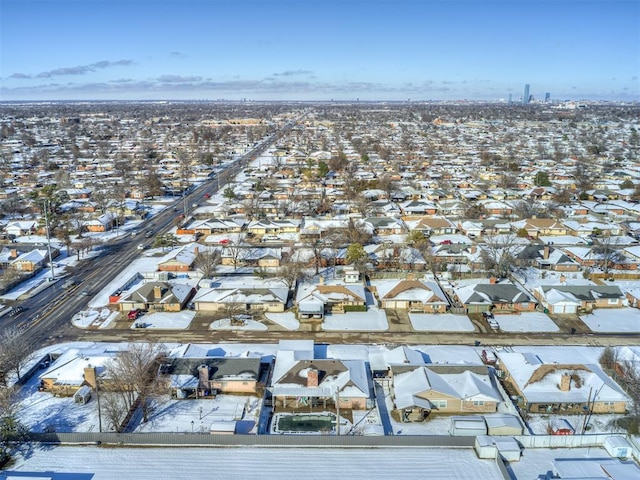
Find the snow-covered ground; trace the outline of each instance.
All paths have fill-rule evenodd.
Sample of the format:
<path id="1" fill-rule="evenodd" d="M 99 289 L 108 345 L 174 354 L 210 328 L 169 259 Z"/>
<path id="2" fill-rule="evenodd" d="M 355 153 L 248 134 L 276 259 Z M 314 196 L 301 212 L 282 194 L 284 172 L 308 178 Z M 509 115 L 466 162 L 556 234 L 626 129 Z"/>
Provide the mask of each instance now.
<path id="1" fill-rule="evenodd" d="M 640 309 L 634 308 L 616 308 L 614 309 L 595 309 L 592 313 L 580 316 L 580 319 L 594 332 L 601 333 L 635 333 L 640 332 Z"/>
<path id="2" fill-rule="evenodd" d="M 107 328 L 110 324 L 118 315 L 118 311 L 112 311 L 106 308 L 103 308 L 98 310 L 90 309 L 92 310 L 84 310 L 79 312 L 73 316 L 72 321 L 73 325 L 79 328 L 88 328 L 90 327 Z"/>
<path id="3" fill-rule="evenodd" d="M 224 318 L 219 320 L 213 321 L 210 326 L 210 329 L 215 330 L 249 330 L 264 331 L 269 330 L 267 326 L 257 321 L 248 319 L 243 320 L 241 324 L 231 325 L 231 318 Z"/>
<path id="4" fill-rule="evenodd" d="M 498 323 L 502 331 L 511 332 L 558 332 L 559 328 L 547 315 L 541 312 L 526 312 L 519 314 L 496 314 L 494 318 Z"/>
<path id="5" fill-rule="evenodd" d="M 300 326 L 300 322 L 296 318 L 294 312 L 286 312 L 282 313 L 265 313 L 265 317 L 272 322 L 276 323 L 286 329 L 291 331 L 298 330 Z"/>
<path id="6" fill-rule="evenodd" d="M 6 473 L 47 472 L 47 479 L 88 478 L 95 480 L 121 479 L 152 480 L 176 478 L 195 480 L 227 479 L 232 480 L 261 480 L 266 479 L 297 480 L 303 477 L 308 480 L 325 480 L 329 478 L 344 478 L 378 480 L 414 480 L 419 477 L 435 480 L 504 480 L 494 460 L 479 460 L 472 448 L 330 448 L 216 448 L 118 448 L 38 446 L 26 456 L 19 458 Z M 522 479 L 536 478 L 523 476 Z"/>
<path id="7" fill-rule="evenodd" d="M 130 328 L 135 329 L 137 324 L 144 325 L 144 328 L 149 329 L 154 329 L 183 330 L 188 328 L 195 315 L 195 311 L 186 310 L 178 312 L 161 312 L 147 313 L 140 317 L 136 321 L 132 321 L 132 324 Z"/>
<path id="8" fill-rule="evenodd" d="M 219 395 L 215 399 L 190 400 L 172 400 L 165 396 L 153 402 L 153 411 L 146 423 L 139 421 L 133 431 L 138 432 L 195 433 L 209 433 L 212 425 L 222 422 L 236 422 L 236 434 L 257 434 L 257 425 L 260 413 L 261 399 L 255 396 L 233 395 Z"/>
<path id="9" fill-rule="evenodd" d="M 366 312 L 349 312 L 341 314 L 329 315 L 325 316 L 322 326 L 323 330 L 332 331 L 386 331 L 388 328 L 388 324 L 385 310 L 374 307 L 369 307 Z"/>
<path id="10" fill-rule="evenodd" d="M 419 331 L 448 332 L 473 332 L 475 329 L 471 321 L 466 315 L 448 314 L 422 314 L 410 313 L 409 316 L 413 329 Z"/>

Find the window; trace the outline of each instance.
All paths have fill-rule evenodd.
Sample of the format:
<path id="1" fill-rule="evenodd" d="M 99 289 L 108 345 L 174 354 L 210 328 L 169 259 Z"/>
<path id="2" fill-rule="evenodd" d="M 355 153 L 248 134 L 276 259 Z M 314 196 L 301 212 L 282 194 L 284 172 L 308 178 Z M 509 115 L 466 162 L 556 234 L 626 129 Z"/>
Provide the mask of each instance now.
<path id="1" fill-rule="evenodd" d="M 485 402 L 481 400 L 474 400 L 473 403 L 474 406 L 484 406 Z"/>
<path id="2" fill-rule="evenodd" d="M 616 298 L 609 298 L 608 300 L 608 304 L 613 305 L 619 304 L 618 303 L 618 299 Z"/>
<path id="3" fill-rule="evenodd" d="M 602 402 L 603 406 L 608 407 L 613 407 L 615 404 L 615 402 L 609 401 L 604 401 L 606 402 Z"/>
<path id="4" fill-rule="evenodd" d="M 431 400 L 431 404 L 432 404 L 434 408 L 439 409 L 446 409 L 447 407 L 447 401 L 445 400 Z"/>

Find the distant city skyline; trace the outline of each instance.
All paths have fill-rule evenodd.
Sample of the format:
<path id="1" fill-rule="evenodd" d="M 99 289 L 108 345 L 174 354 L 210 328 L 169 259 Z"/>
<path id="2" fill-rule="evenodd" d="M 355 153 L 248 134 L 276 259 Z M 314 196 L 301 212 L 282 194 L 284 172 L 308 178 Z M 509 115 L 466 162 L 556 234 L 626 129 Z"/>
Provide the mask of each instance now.
<path id="1" fill-rule="evenodd" d="M 84 0 L 3 0 L 0 9 L 0 100 L 293 100 L 505 100 L 521 97 L 525 83 L 534 99 L 542 102 L 550 91 L 554 100 L 585 100 L 640 101 L 640 3 L 636 0 L 525 0 L 521 1 L 351 0 L 209 0 Z"/>

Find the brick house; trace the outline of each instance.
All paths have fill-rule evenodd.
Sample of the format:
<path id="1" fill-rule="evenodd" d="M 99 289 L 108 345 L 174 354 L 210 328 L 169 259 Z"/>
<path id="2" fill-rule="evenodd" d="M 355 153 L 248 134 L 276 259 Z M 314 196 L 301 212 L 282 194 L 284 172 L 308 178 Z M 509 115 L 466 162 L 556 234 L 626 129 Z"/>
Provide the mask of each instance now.
<path id="1" fill-rule="evenodd" d="M 392 395 L 394 410 L 402 422 L 423 421 L 430 413 L 449 414 L 472 413 L 494 413 L 503 399 L 496 387 L 495 381 L 490 370 L 485 366 L 432 365 L 426 366 L 412 366 L 400 365 L 391 367 L 392 383 Z"/>

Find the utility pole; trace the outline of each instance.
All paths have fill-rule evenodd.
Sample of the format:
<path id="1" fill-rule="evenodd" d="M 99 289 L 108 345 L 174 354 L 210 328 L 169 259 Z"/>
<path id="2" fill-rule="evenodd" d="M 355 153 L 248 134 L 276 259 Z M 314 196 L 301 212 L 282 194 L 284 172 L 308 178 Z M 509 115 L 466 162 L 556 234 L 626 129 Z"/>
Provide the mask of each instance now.
<path id="1" fill-rule="evenodd" d="M 48 212 L 49 202 L 46 198 L 44 201 L 44 209 L 45 223 L 46 233 L 48 252 L 49 263 L 51 272 L 51 281 L 55 280 L 54 265 L 53 267 L 51 248 L 50 235 L 50 231 L 48 219 Z"/>

